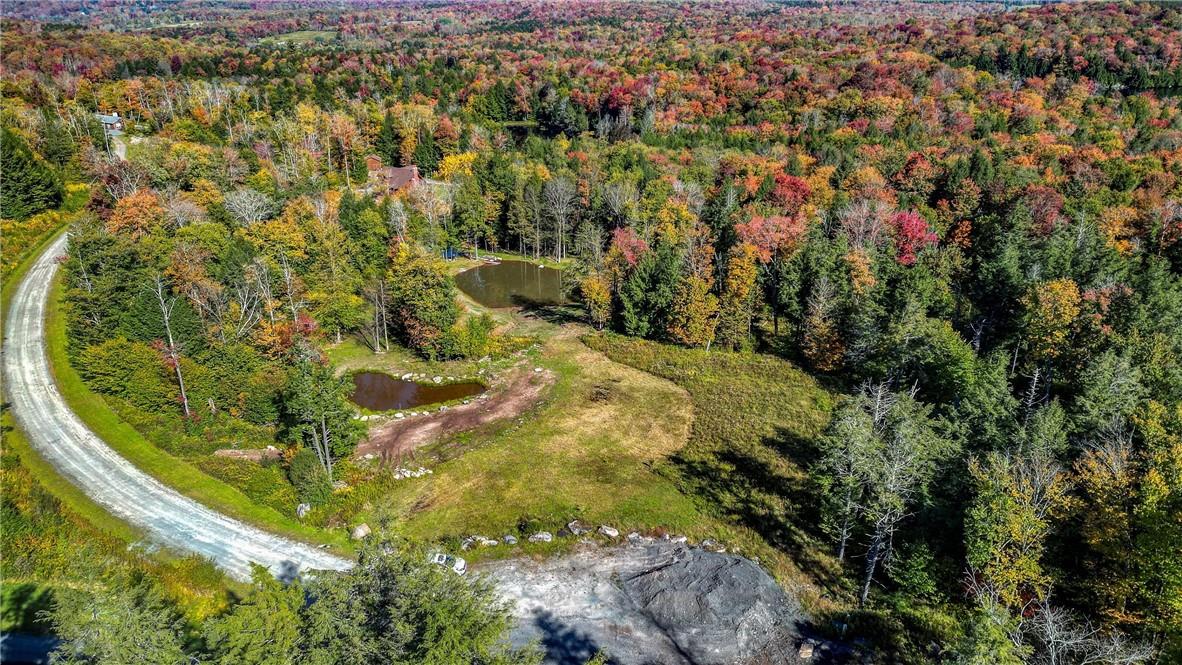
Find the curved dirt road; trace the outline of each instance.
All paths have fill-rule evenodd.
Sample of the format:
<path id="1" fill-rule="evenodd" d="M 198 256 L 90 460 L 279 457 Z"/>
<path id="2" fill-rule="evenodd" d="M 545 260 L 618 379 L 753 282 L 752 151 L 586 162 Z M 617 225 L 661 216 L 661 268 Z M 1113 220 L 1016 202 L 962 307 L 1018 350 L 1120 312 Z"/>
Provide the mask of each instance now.
<path id="1" fill-rule="evenodd" d="M 53 380 L 45 349 L 45 310 L 59 255 L 65 252 L 67 235 L 63 234 L 42 253 L 20 285 L 9 307 L 4 352 L 5 389 L 15 418 L 37 452 L 106 510 L 142 530 L 154 543 L 208 557 L 235 578 L 249 579 L 251 562 L 262 564 L 279 577 L 291 576 L 298 571 L 324 569 L 343 570 L 354 564 L 304 543 L 273 535 L 225 516 L 178 493 L 133 466 L 105 444 L 69 409 Z"/>

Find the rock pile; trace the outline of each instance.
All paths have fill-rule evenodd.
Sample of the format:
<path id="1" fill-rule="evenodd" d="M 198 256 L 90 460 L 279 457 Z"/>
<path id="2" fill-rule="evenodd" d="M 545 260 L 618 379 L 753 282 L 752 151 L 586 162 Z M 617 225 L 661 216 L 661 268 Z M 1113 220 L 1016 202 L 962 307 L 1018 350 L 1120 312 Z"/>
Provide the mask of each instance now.
<path id="1" fill-rule="evenodd" d="M 410 469 L 403 467 L 397 467 L 393 472 L 393 477 L 398 480 L 409 478 L 417 478 L 434 473 L 429 469 L 421 466 L 416 469 Z"/>

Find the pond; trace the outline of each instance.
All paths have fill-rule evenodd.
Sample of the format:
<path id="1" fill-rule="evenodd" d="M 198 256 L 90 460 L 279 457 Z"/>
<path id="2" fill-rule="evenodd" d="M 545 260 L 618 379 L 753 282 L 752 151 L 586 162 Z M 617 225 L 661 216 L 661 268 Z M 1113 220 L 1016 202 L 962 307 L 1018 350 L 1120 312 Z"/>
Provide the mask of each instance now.
<path id="1" fill-rule="evenodd" d="M 497 308 L 530 305 L 551 305 L 564 303 L 561 271 L 553 268 L 539 266 L 530 262 L 505 260 L 498 263 L 487 264 L 461 272 L 455 277 L 458 288 L 483 306 Z"/>
<path id="2" fill-rule="evenodd" d="M 350 397 L 353 402 L 365 408 L 375 411 L 382 411 L 412 408 L 424 405 L 450 401 L 480 394 L 486 390 L 485 386 L 478 382 L 468 382 L 444 384 L 424 384 L 398 379 L 379 372 L 359 372 L 353 375 L 354 390 Z"/>

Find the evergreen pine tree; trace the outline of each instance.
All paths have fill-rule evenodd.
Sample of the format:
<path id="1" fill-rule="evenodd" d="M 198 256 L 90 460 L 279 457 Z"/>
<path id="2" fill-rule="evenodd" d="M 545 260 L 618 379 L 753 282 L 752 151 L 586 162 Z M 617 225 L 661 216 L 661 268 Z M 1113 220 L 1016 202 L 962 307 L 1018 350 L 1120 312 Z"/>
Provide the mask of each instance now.
<path id="1" fill-rule="evenodd" d="M 0 128 L 0 217 L 12 219 L 24 219 L 41 211 L 59 206 L 63 196 L 63 187 L 55 172 L 42 160 L 34 155 L 22 139 L 8 128 Z"/>

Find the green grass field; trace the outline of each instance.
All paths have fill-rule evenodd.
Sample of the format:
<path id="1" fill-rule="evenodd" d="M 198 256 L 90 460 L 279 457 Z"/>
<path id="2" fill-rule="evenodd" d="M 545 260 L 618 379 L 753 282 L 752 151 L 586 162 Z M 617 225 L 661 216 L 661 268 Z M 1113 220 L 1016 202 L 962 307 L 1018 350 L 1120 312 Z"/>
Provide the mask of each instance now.
<path id="1" fill-rule="evenodd" d="M 668 481 L 652 473 L 650 466 L 679 448 L 686 441 L 692 416 L 687 395 L 671 383 L 613 362 L 584 346 L 573 334 L 561 334 L 549 339 L 535 362 L 555 372 L 558 378 L 542 405 L 518 418 L 452 437 L 421 453 L 423 461 L 433 466 L 434 474 L 425 478 L 394 481 L 381 475 L 361 482 L 327 511 L 328 519 L 350 515 L 387 525 L 394 531 L 415 539 L 436 540 L 479 534 L 495 536 L 537 529 L 555 530 L 574 518 L 624 529 L 664 528 L 681 532 L 706 531 L 693 504 Z"/>
<path id="2" fill-rule="evenodd" d="M 327 42 L 337 38 L 338 31 L 328 31 L 302 30 L 276 35 L 268 36 L 260 40 L 260 44 L 275 45 L 280 43 L 293 44 L 304 44 L 316 42 Z"/>
<path id="3" fill-rule="evenodd" d="M 384 475 L 355 471 L 353 487 L 317 515 L 327 523 L 361 519 L 415 539 L 455 544 L 466 535 L 525 535 L 539 528 L 553 532 L 572 519 L 645 532 L 686 534 L 694 539 L 713 538 L 760 560 L 780 578 L 791 582 L 807 602 L 816 604 L 822 593 L 813 584 L 828 587 L 839 571 L 816 533 L 816 494 L 804 470 L 815 453 L 811 444 L 827 423 L 836 398 L 789 362 L 766 355 L 700 351 L 611 335 L 577 336 L 589 329 L 533 322 L 522 324 L 540 328 L 542 352 L 531 360 L 555 372 L 558 378 L 544 404 L 519 418 L 451 437 L 420 452 L 416 461 L 434 469 L 431 476 L 396 481 Z M 474 558 L 502 556 L 515 552 L 550 553 L 569 547 L 570 540 L 544 545 L 484 549 L 468 553 Z M 347 362 L 365 365 L 366 350 L 356 349 Z"/>
<path id="4" fill-rule="evenodd" d="M 787 361 L 770 355 L 694 350 L 616 335 L 599 335 L 586 338 L 587 344 L 613 360 L 658 375 L 686 389 L 692 400 L 695 418 L 687 445 L 657 469 L 697 502 L 704 512 L 750 532 L 776 551 L 786 553 L 805 578 L 827 585 L 836 582 L 840 571 L 819 538 L 817 492 L 806 470 L 817 454 L 814 442 L 827 424 L 837 397 L 823 389 L 813 378 Z"/>

